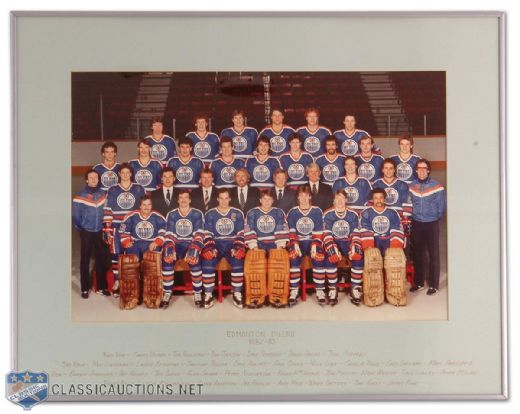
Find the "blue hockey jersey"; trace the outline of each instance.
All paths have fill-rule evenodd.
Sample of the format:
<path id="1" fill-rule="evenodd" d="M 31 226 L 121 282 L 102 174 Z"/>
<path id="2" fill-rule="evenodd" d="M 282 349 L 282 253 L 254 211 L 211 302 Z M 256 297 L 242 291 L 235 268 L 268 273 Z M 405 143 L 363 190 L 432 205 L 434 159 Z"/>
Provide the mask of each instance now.
<path id="1" fill-rule="evenodd" d="M 312 240 L 321 242 L 323 237 L 323 212 L 319 207 L 313 206 L 308 210 L 304 212 L 300 207 L 296 206 L 289 211 L 287 218 L 291 240 L 295 239 L 301 241 L 308 241 Z"/>
<path id="2" fill-rule="evenodd" d="M 325 152 L 324 145 L 324 141 L 326 137 L 331 135 L 331 132 L 328 128 L 321 126 L 315 131 L 311 132 L 305 125 L 301 127 L 297 128 L 296 133 L 301 137 L 303 144 L 303 149 L 308 153 L 315 158 L 321 155 Z"/>
<path id="3" fill-rule="evenodd" d="M 209 163 L 215 159 L 219 153 L 219 139 L 218 135 L 212 132 L 207 132 L 204 137 L 200 137 L 195 131 L 191 131 L 186 134 L 187 138 L 191 139 L 193 146 L 193 153 L 194 157 L 198 158 L 205 163 Z"/>
<path id="4" fill-rule="evenodd" d="M 205 216 L 205 224 L 204 226 L 206 239 L 215 240 L 215 241 L 244 242 L 244 217 L 242 212 L 234 207 L 230 207 L 226 213 L 221 212 L 218 208 L 210 209 Z"/>
<path id="5" fill-rule="evenodd" d="M 313 157 L 309 154 L 303 151 L 297 159 L 293 158 L 290 152 L 288 152 L 283 154 L 278 158 L 282 168 L 288 173 L 288 178 L 287 185 L 291 186 L 295 186 L 302 185 L 308 183 L 308 178 L 306 174 L 306 167 L 310 164 L 314 162 Z"/>
<path id="6" fill-rule="evenodd" d="M 382 174 L 381 170 L 384 159 L 382 156 L 376 154 L 372 154 L 369 158 L 365 158 L 360 155 L 355 156 L 356 162 L 358 167 L 357 170 L 359 176 L 367 179 L 372 183 L 378 179 L 381 178 Z"/>
<path id="7" fill-rule="evenodd" d="M 134 172 L 133 177 L 133 181 L 143 187 L 145 191 L 150 192 L 158 188 L 161 184 L 161 172 L 163 167 L 160 161 L 155 159 L 150 159 L 147 165 L 143 165 L 138 159 L 134 159 L 128 162 L 132 168 Z"/>
<path id="8" fill-rule="evenodd" d="M 254 248 L 258 246 L 258 242 L 273 243 L 283 246 L 289 241 L 289 234 L 287 222 L 285 214 L 280 208 L 273 207 L 267 212 L 263 211 L 260 207 L 255 207 L 247 213 L 244 233 L 245 241 L 249 248 Z"/>
<path id="9" fill-rule="evenodd" d="M 215 185 L 216 188 L 231 188 L 236 187 L 235 178 L 235 174 L 238 169 L 245 167 L 245 160 L 234 157 L 233 161 L 230 163 L 225 162 L 222 158 L 218 158 L 210 164 L 210 169 L 213 173 Z"/>
<path id="10" fill-rule="evenodd" d="M 191 207 L 186 215 L 182 214 L 179 208 L 177 208 L 169 212 L 166 218 L 166 231 L 165 235 L 166 239 L 175 243 L 184 242 L 186 243 L 193 242 L 197 244 L 201 249 L 203 247 L 204 233 L 204 214 L 199 210 Z"/>
<path id="11" fill-rule="evenodd" d="M 370 193 L 372 189 L 372 186 L 368 180 L 358 176 L 355 181 L 349 182 L 344 175 L 335 182 L 332 188 L 333 192 L 343 189 L 346 194 L 346 202 L 349 208 L 359 212 L 365 208 L 370 200 Z"/>
<path id="12" fill-rule="evenodd" d="M 281 168 L 280 164 L 277 158 L 269 156 L 262 162 L 256 157 L 249 158 L 246 162 L 246 167 L 250 175 L 250 183 L 251 187 L 270 188 L 274 188 L 273 176 L 276 169 Z"/>
<path id="13" fill-rule="evenodd" d="M 124 246 L 131 240 L 133 244 L 136 241 L 144 241 L 155 242 L 161 245 L 164 243 L 164 239 L 166 222 L 162 215 L 154 211 L 152 211 L 148 217 L 143 217 L 139 211 L 133 211 L 126 216 L 120 226 L 119 231 L 122 245 Z"/>
<path id="14" fill-rule="evenodd" d="M 330 240 L 346 242 L 351 241 L 360 240 L 359 227 L 359 217 L 357 213 L 348 209 L 344 212 L 340 213 L 333 208 L 326 210 L 323 216 L 324 226 L 324 240 L 326 244 Z"/>
<path id="15" fill-rule="evenodd" d="M 187 162 L 183 162 L 179 157 L 173 157 L 168 161 L 167 166 L 173 169 L 176 173 L 176 180 L 174 184 L 174 188 L 181 188 L 194 189 L 199 187 L 199 182 L 201 173 L 204 168 L 204 164 L 199 158 L 191 157 Z"/>
<path id="16" fill-rule="evenodd" d="M 121 223 L 126 215 L 130 212 L 137 209 L 139 206 L 139 199 L 145 195 L 144 188 L 137 184 L 133 183 L 126 189 L 119 184 L 109 189 L 105 206 L 103 222 L 111 223 L 115 228 Z"/>
<path id="17" fill-rule="evenodd" d="M 293 128 L 284 124 L 282 130 L 279 132 L 275 132 L 271 126 L 266 126 L 261 132 L 260 130 L 259 136 L 263 136 L 267 137 L 270 141 L 270 148 L 273 155 L 276 156 L 280 155 L 288 150 L 288 140 L 295 132 Z"/>
<path id="18" fill-rule="evenodd" d="M 92 168 L 99 174 L 100 178 L 100 186 L 102 190 L 106 191 L 110 188 L 118 184 L 119 178 L 118 174 L 120 170 L 120 163 L 115 163 L 111 168 L 107 168 L 104 164 L 97 164 Z"/>
<path id="19" fill-rule="evenodd" d="M 331 161 L 325 153 L 316 159 L 316 164 L 320 166 L 321 170 L 321 181 L 326 184 L 332 186 L 336 180 L 345 174 L 344 164 L 345 160 L 345 156 L 337 154 Z"/>
<path id="20" fill-rule="evenodd" d="M 402 159 L 399 154 L 397 154 L 390 157 L 396 164 L 396 172 L 397 178 L 409 184 L 415 179 L 417 179 L 417 177 L 415 169 L 417 161 L 421 158 L 413 153 L 407 160 Z"/>
<path id="21" fill-rule="evenodd" d="M 171 137 L 167 135 L 163 135 L 160 140 L 155 140 L 151 134 L 145 138 L 146 142 L 150 145 L 151 151 L 151 157 L 158 160 L 164 164 L 171 158 L 177 155 L 176 149 L 176 145 L 175 140 Z"/>
<path id="22" fill-rule="evenodd" d="M 390 183 L 387 183 L 384 178 L 380 178 L 373 183 L 373 188 L 381 188 L 385 190 L 386 194 L 385 204 L 391 208 L 397 211 L 400 216 L 407 217 L 411 216 L 412 208 L 409 189 L 408 185 L 403 181 L 396 178 Z"/>
<path id="23" fill-rule="evenodd" d="M 366 136 L 370 136 L 367 132 L 363 130 L 355 129 L 353 133 L 349 134 L 343 129 L 334 132 L 333 134 L 337 139 L 341 154 L 342 153 L 346 156 L 353 156 L 359 153 L 359 142 L 362 138 Z"/>
<path id="24" fill-rule="evenodd" d="M 239 158 L 246 159 L 252 156 L 258 137 L 258 133 L 256 129 L 251 127 L 246 127 L 239 133 L 232 127 L 224 129 L 221 133 L 220 138 L 227 137 L 231 138 L 233 142 L 233 150 L 235 157 Z"/>
<path id="25" fill-rule="evenodd" d="M 388 239 L 390 242 L 394 240 L 398 241 L 401 245 L 404 245 L 404 235 L 398 213 L 394 210 L 387 207 L 381 212 L 377 212 L 374 207 L 368 207 L 362 212 L 360 224 L 361 225 L 360 234 L 363 245 L 371 242 L 376 238 Z"/>

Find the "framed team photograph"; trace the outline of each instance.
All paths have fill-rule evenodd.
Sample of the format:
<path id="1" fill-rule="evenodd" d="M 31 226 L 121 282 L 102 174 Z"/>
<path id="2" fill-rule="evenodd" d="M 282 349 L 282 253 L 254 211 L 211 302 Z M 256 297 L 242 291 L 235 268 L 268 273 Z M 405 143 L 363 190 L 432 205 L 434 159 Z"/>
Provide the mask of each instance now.
<path id="1" fill-rule="evenodd" d="M 7 377 L 7 398 L 27 408 L 40 401 L 129 400 L 199 400 L 508 399 L 505 248 L 504 19 L 503 13 L 57 13 L 13 12 L 12 22 L 15 188 L 13 303 L 14 313 L 12 371 Z M 484 185 L 490 195 L 468 205 Z M 284 47 L 272 47 L 282 37 Z"/>

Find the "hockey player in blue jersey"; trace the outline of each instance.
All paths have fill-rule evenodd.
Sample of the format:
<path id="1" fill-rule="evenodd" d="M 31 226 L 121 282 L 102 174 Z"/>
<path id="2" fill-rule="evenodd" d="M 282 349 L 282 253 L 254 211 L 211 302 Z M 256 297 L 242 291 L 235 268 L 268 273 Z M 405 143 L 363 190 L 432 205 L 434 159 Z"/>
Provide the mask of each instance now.
<path id="1" fill-rule="evenodd" d="M 356 156 L 360 151 L 359 143 L 362 137 L 369 136 L 371 135 L 366 131 L 362 130 L 356 128 L 356 120 L 355 115 L 347 114 L 344 119 L 344 129 L 335 131 L 333 134 L 338 140 L 340 151 L 344 156 Z M 374 146 L 373 151 L 374 153 L 379 154 L 380 150 Z"/>
<path id="2" fill-rule="evenodd" d="M 322 172 L 322 183 L 332 186 L 337 179 L 344 175 L 344 164 L 345 156 L 339 154 L 337 150 L 337 139 L 333 136 L 328 136 L 324 142 L 326 152 L 315 160 Z"/>
<path id="3" fill-rule="evenodd" d="M 345 175 L 337 180 L 332 187 L 333 191 L 344 190 L 347 198 L 346 201 L 348 207 L 356 212 L 360 215 L 361 213 L 366 207 L 370 201 L 372 186 L 368 180 L 362 177 L 359 177 L 357 173 L 357 166 L 355 158 L 352 156 L 347 156 L 344 162 Z"/>
<path id="4" fill-rule="evenodd" d="M 197 115 L 194 120 L 196 130 L 189 132 L 185 135 L 193 142 L 193 155 L 207 165 L 216 158 L 219 152 L 219 139 L 218 135 L 212 132 L 208 131 L 208 117 L 204 115 Z"/>
<path id="5" fill-rule="evenodd" d="M 304 255 L 310 255 L 313 268 L 313 280 L 316 287 L 316 296 L 319 304 L 323 306 L 326 302 L 325 287 L 325 274 L 324 263 L 325 257 L 323 247 L 323 213 L 321 209 L 312 205 L 312 193 L 309 185 L 305 185 L 298 188 L 297 195 L 298 206 L 291 209 L 288 214 L 287 218 L 289 229 L 289 239 L 288 250 L 290 261 L 290 283 L 289 306 L 293 306 L 297 303 L 298 291 L 300 285 L 301 271 L 300 267 Z"/>
<path id="6" fill-rule="evenodd" d="M 253 155 L 253 151 L 256 147 L 256 142 L 258 137 L 258 133 L 256 129 L 251 127 L 245 126 L 245 119 L 244 112 L 240 110 L 235 110 L 232 114 L 232 120 L 233 126 L 225 129 L 221 132 L 220 139 L 227 138 L 231 138 L 233 143 L 233 151 L 235 158 L 244 159 L 245 160 Z"/>
<path id="7" fill-rule="evenodd" d="M 368 180 L 372 183 L 381 177 L 382 166 L 384 159 L 381 155 L 376 154 L 372 152 L 373 140 L 371 136 L 365 136 L 359 141 L 360 153 L 355 157 L 358 167 L 358 175 Z"/>
<path id="8" fill-rule="evenodd" d="M 220 150 L 221 154 L 220 157 L 210 163 L 210 170 L 212 171 L 215 178 L 215 188 L 231 188 L 236 187 L 235 176 L 236 171 L 245 167 L 245 160 L 237 158 L 233 155 L 233 148 L 232 139 L 228 137 L 223 137 L 220 142 Z"/>
<path id="9" fill-rule="evenodd" d="M 173 186 L 178 189 L 184 188 L 189 189 L 194 189 L 199 187 L 200 174 L 204 168 L 203 162 L 198 158 L 192 156 L 191 154 L 193 146 L 191 139 L 185 137 L 179 140 L 179 156 L 171 158 L 166 165 L 176 171 L 176 178 L 177 180 Z"/>
<path id="10" fill-rule="evenodd" d="M 284 114 L 282 110 L 278 109 L 273 109 L 271 112 L 271 125 L 266 126 L 259 134 L 259 136 L 264 136 L 268 138 L 271 151 L 274 156 L 279 156 L 288 150 L 288 140 L 295 132 L 292 127 L 283 124 Z"/>
<path id="11" fill-rule="evenodd" d="M 417 162 L 421 157 L 412 153 L 414 143 L 412 135 L 406 134 L 398 138 L 399 153 L 390 157 L 396 164 L 396 170 L 397 178 L 409 184 L 415 179 L 417 179 L 417 175 L 415 169 Z"/>
<path id="12" fill-rule="evenodd" d="M 296 133 L 301 137 L 303 144 L 303 149 L 314 158 L 316 158 L 325 152 L 324 145 L 324 141 L 326 137 L 331 135 L 331 131 L 327 128 L 319 125 L 319 111 L 315 108 L 310 108 L 305 111 L 305 116 L 307 123 L 307 125 L 297 128 Z"/>
<path id="13" fill-rule="evenodd" d="M 100 175 L 100 186 L 102 190 L 106 191 L 113 186 L 118 185 L 119 178 L 120 164 L 116 162 L 117 150 L 117 145 L 110 141 L 103 143 L 101 150 L 101 154 L 103 159 L 102 163 L 96 165 L 92 168 Z"/>
<path id="14" fill-rule="evenodd" d="M 152 117 L 151 124 L 152 134 L 147 136 L 145 139 L 149 144 L 151 148 L 151 157 L 160 161 L 164 166 L 169 159 L 177 155 L 175 139 L 163 133 L 164 124 L 162 117 Z"/>
<path id="15" fill-rule="evenodd" d="M 246 168 L 251 176 L 250 186 L 262 189 L 274 188 L 273 176 L 275 171 L 279 168 L 281 168 L 278 158 L 269 155 L 269 139 L 264 136 L 260 136 L 257 143 L 257 154 L 246 161 Z"/>
<path id="16" fill-rule="evenodd" d="M 242 294 L 244 261 L 246 253 L 246 247 L 244 241 L 244 217 L 242 211 L 230 206 L 230 190 L 226 188 L 220 188 L 217 193 L 218 206 L 208 211 L 205 216 L 205 234 L 204 247 L 201 253 L 202 259 L 202 270 L 204 290 L 204 307 L 209 308 L 214 305 L 213 292 L 215 284 L 215 270 L 218 263 L 222 258 L 226 258 L 231 267 L 231 281 L 233 293 L 233 304 L 239 308 L 243 308 L 243 298 Z"/>
<path id="17" fill-rule="evenodd" d="M 132 182 L 133 171 L 128 163 L 123 163 L 119 172 L 120 180 L 119 184 L 110 188 L 107 194 L 107 201 L 105 205 L 103 221 L 103 236 L 105 241 L 109 246 L 112 257 L 112 269 L 114 276 L 114 281 L 113 291 L 116 298 L 119 294 L 119 280 L 118 255 L 124 252 L 121 244 L 119 228 L 126 214 L 138 208 L 140 199 L 145 195 L 144 189 L 139 185 Z"/>
<path id="18" fill-rule="evenodd" d="M 357 213 L 352 210 L 348 209 L 346 204 L 347 198 L 344 190 L 337 190 L 334 195 L 334 207 L 328 210 L 324 214 L 324 246 L 326 253 L 325 269 L 329 287 L 328 298 L 329 296 L 329 304 L 333 306 L 338 303 L 338 295 L 336 287 L 337 279 L 337 264 L 343 255 L 351 261 L 351 302 L 359 306 L 361 302 L 362 292 L 362 284 L 363 268 L 364 264 L 362 247 L 359 232 L 359 217 Z"/>
<path id="19" fill-rule="evenodd" d="M 204 214 L 199 210 L 191 207 L 191 196 L 189 190 L 184 189 L 179 191 L 178 196 L 178 203 L 179 207 L 169 212 L 166 218 L 166 227 L 163 260 L 163 298 L 161 304 L 161 308 L 167 308 L 170 301 L 174 279 L 174 270 L 175 264 L 179 259 L 184 259 L 190 268 L 194 297 L 195 307 L 203 307 L 202 291 L 203 292 L 202 270 L 201 266 L 200 253 L 203 247 L 204 231 Z"/>
<path id="20" fill-rule="evenodd" d="M 293 189 L 301 185 L 308 183 L 308 178 L 306 175 L 306 167 L 314 162 L 313 157 L 301 149 L 301 139 L 299 135 L 295 133 L 289 139 L 289 151 L 279 156 L 279 161 L 283 169 L 287 172 L 288 178 L 287 186 Z"/>
<path id="21" fill-rule="evenodd" d="M 161 172 L 163 167 L 160 161 L 150 157 L 150 145 L 146 140 L 142 139 L 138 143 L 138 158 L 128 161 L 133 170 L 133 181 L 143 187 L 147 193 L 150 193 L 159 187 L 161 182 Z"/>

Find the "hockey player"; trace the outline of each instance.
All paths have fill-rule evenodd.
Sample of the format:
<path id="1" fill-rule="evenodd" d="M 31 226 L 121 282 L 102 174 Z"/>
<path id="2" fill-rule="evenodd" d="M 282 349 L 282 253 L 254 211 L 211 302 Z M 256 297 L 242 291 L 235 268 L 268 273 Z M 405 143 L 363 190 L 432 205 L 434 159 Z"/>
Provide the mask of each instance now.
<path id="1" fill-rule="evenodd" d="M 120 180 L 119 184 L 109 189 L 107 196 L 107 200 L 105 205 L 103 221 L 103 235 L 105 242 L 109 245 L 112 256 L 112 269 L 115 281 L 113 288 L 114 297 L 118 297 L 119 293 L 119 280 L 118 257 L 123 251 L 120 238 L 120 233 L 119 228 L 126 214 L 139 207 L 139 201 L 145 194 L 143 187 L 132 182 L 133 171 L 128 163 L 123 163 L 119 172 Z"/>
<path id="2" fill-rule="evenodd" d="M 420 158 L 419 156 L 412 153 L 414 143 L 412 135 L 406 134 L 398 139 L 399 153 L 390 157 L 396 164 L 397 178 L 409 184 L 415 179 L 418 179 L 415 170 L 417 162 Z"/>
<path id="3" fill-rule="evenodd" d="M 337 139 L 333 136 L 328 136 L 324 141 L 326 153 L 316 158 L 316 164 L 318 164 L 322 171 L 322 183 L 332 186 L 338 178 L 344 175 L 344 164 L 345 156 L 338 154 L 337 147 Z"/>
<path id="4" fill-rule="evenodd" d="M 327 128 L 319 125 L 319 111 L 315 108 L 310 108 L 305 111 L 305 117 L 308 125 L 297 128 L 296 132 L 301 138 L 303 142 L 303 149 L 313 157 L 316 158 L 325 152 L 323 143 L 326 137 L 331 135 L 331 131 Z"/>
<path id="5" fill-rule="evenodd" d="M 177 155 L 175 139 L 163 133 L 164 124 L 162 117 L 152 117 L 151 124 L 152 134 L 146 137 L 145 140 L 150 144 L 151 150 L 151 157 L 160 161 L 164 166 L 169 159 Z"/>
<path id="6" fill-rule="evenodd" d="M 139 140 L 137 147 L 138 149 L 138 158 L 128 161 L 134 172 L 133 181 L 143 187 L 147 193 L 150 193 L 158 188 L 161 182 L 161 177 L 162 165 L 160 161 L 150 157 L 150 147 L 149 142 L 144 139 Z"/>
<path id="7" fill-rule="evenodd" d="M 233 126 L 225 129 L 221 133 L 220 138 L 221 140 L 226 137 L 232 139 L 233 145 L 233 152 L 236 158 L 242 159 L 246 159 L 252 156 L 253 150 L 256 146 L 256 142 L 258 137 L 258 133 L 256 129 L 245 125 L 244 113 L 240 110 L 235 110 L 232 114 L 232 120 Z"/>
<path id="8" fill-rule="evenodd" d="M 273 109 L 271 112 L 271 118 L 272 124 L 265 127 L 258 135 L 267 137 L 269 142 L 271 151 L 274 156 L 279 156 L 288 150 L 288 140 L 295 132 L 292 127 L 283 124 L 284 114 L 282 110 L 278 109 Z"/>
<path id="9" fill-rule="evenodd" d="M 208 131 L 208 117 L 204 115 L 199 115 L 195 117 L 194 122 L 196 130 L 187 133 L 185 138 L 189 138 L 193 144 L 193 155 L 198 158 L 207 165 L 216 158 L 219 152 L 219 138 L 217 134 Z"/>
<path id="10" fill-rule="evenodd" d="M 337 264 L 341 259 L 342 255 L 349 258 L 352 264 L 351 273 L 351 302 L 356 305 L 360 305 L 362 294 L 363 258 L 361 241 L 359 233 L 359 217 L 357 213 L 352 210 L 348 209 L 346 204 L 347 198 L 346 193 L 342 190 L 337 190 L 334 195 L 334 207 L 328 210 L 324 214 L 324 246 L 326 253 L 325 269 L 329 287 L 328 297 L 330 305 L 334 306 L 338 301 L 338 293 L 336 287 L 338 275 L 337 274 Z"/>
<path id="11" fill-rule="evenodd" d="M 372 186 L 368 180 L 362 177 L 359 177 L 357 173 L 357 166 L 355 158 L 352 156 L 347 156 L 344 163 L 345 175 L 337 180 L 332 187 L 333 191 L 344 190 L 347 198 L 346 200 L 348 207 L 354 210 L 360 215 L 367 205 L 370 200 Z"/>
<path id="12" fill-rule="evenodd" d="M 170 301 L 174 279 L 174 269 L 176 261 L 180 259 L 184 259 L 190 268 L 194 297 L 195 307 L 203 307 L 202 290 L 203 292 L 202 277 L 202 271 L 200 257 L 200 253 L 203 247 L 204 231 L 204 217 L 201 211 L 190 206 L 191 202 L 191 195 L 189 191 L 185 189 L 178 192 L 178 208 L 168 213 L 166 220 L 166 226 L 164 250 L 163 265 L 163 288 L 164 292 L 161 304 L 161 308 L 167 308 Z"/>
<path id="13" fill-rule="evenodd" d="M 269 155 L 269 139 L 265 136 L 261 135 L 257 142 L 257 154 L 246 161 L 246 168 L 251 176 L 250 186 L 262 189 L 274 188 L 273 177 L 274 171 L 279 168 L 281 168 L 280 164 L 277 158 Z"/>
<path id="14" fill-rule="evenodd" d="M 323 213 L 321 209 L 312 205 L 312 195 L 311 190 L 307 184 L 298 188 L 297 195 L 298 205 L 290 210 L 287 216 L 289 231 L 289 239 L 288 250 L 290 261 L 290 283 L 289 306 L 295 305 L 297 301 L 301 275 L 301 271 L 300 267 L 304 255 L 310 255 L 312 263 L 313 280 L 316 286 L 316 296 L 319 304 L 323 306 L 326 302 L 325 289 L 325 278 L 324 261 L 325 257 L 323 249 Z"/>
<path id="15" fill-rule="evenodd" d="M 358 167 L 358 175 L 368 180 L 372 183 L 381 177 L 382 173 L 381 174 L 382 165 L 384 158 L 380 155 L 373 153 L 372 149 L 373 145 L 373 139 L 369 135 L 364 137 L 359 140 L 360 154 L 356 155 L 355 157 Z"/>
<path id="16" fill-rule="evenodd" d="M 193 157 L 191 153 L 193 146 L 191 139 L 184 137 L 179 142 L 179 156 L 171 158 L 166 165 L 176 172 L 176 180 L 174 187 L 179 189 L 183 188 L 190 189 L 198 188 L 201 173 L 204 168 L 203 162 L 198 158 Z"/>
<path id="17" fill-rule="evenodd" d="M 244 260 L 246 253 L 246 249 L 244 241 L 244 217 L 242 211 L 230 206 L 230 189 L 222 188 L 218 190 L 218 206 L 208 211 L 205 216 L 205 234 L 204 247 L 201 253 L 202 257 L 202 273 L 204 289 L 204 308 L 210 308 L 213 304 L 213 291 L 215 283 L 215 270 L 218 263 L 222 258 L 226 258 L 231 267 L 231 281 L 233 293 L 233 304 L 239 308 L 243 308 L 243 298 L 242 293 Z"/>
<path id="18" fill-rule="evenodd" d="M 210 163 L 210 170 L 212 171 L 215 178 L 215 188 L 231 188 L 236 187 L 235 178 L 235 174 L 238 169 L 246 167 L 244 159 L 236 158 L 233 154 L 233 146 L 232 139 L 228 137 L 223 137 L 220 142 L 220 146 L 221 156 Z"/>
<path id="19" fill-rule="evenodd" d="M 100 175 L 100 184 L 102 190 L 107 191 L 111 187 L 117 185 L 119 178 L 120 164 L 116 162 L 117 150 L 117 145 L 110 141 L 103 143 L 101 150 L 101 154 L 103 159 L 102 163 L 96 165 L 92 168 Z"/>
<path id="20" fill-rule="evenodd" d="M 299 135 L 295 133 L 289 139 L 289 151 L 279 156 L 279 160 L 282 168 L 287 171 L 288 177 L 287 185 L 291 188 L 295 189 L 299 186 L 308 183 L 308 179 L 306 176 L 306 167 L 314 162 L 313 157 L 301 149 L 301 139 Z"/>
<path id="21" fill-rule="evenodd" d="M 367 131 L 356 129 L 356 120 L 355 115 L 347 114 L 344 119 L 344 129 L 335 131 L 333 134 L 338 140 L 340 148 L 340 152 L 346 156 L 353 156 L 357 155 L 360 151 L 359 143 L 362 137 L 371 136 Z M 379 154 L 380 150 L 374 146 L 373 152 Z"/>

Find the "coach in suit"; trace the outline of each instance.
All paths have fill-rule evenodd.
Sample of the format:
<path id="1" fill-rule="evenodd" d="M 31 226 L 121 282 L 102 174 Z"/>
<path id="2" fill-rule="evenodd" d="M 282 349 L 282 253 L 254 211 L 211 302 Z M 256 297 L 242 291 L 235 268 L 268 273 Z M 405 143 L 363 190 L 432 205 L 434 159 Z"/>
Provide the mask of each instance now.
<path id="1" fill-rule="evenodd" d="M 324 211 L 331 207 L 333 202 L 333 198 L 332 191 L 331 187 L 324 183 L 320 182 L 321 171 L 319 165 L 313 163 L 308 165 L 306 169 L 309 180 L 309 186 L 311 190 L 312 196 L 312 205 L 319 207 L 323 211 Z"/>
<path id="2" fill-rule="evenodd" d="M 246 215 L 248 211 L 255 207 L 259 206 L 260 193 L 258 189 L 253 187 L 249 186 L 250 175 L 246 168 L 239 168 L 235 174 L 235 180 L 237 187 L 231 189 L 231 206 L 239 209 Z"/>
<path id="3" fill-rule="evenodd" d="M 178 207 L 178 191 L 172 187 L 175 181 L 175 173 L 172 168 L 166 167 L 161 171 L 161 179 L 162 185 L 159 189 L 155 190 L 151 193 L 152 207 L 153 209 L 165 217 L 168 213 L 170 211 Z"/>
<path id="4" fill-rule="evenodd" d="M 217 192 L 214 186 L 213 187 L 214 179 L 213 172 L 207 168 L 206 168 L 201 172 L 200 181 L 201 186 L 191 192 L 191 206 L 205 213 L 210 209 L 215 207 L 218 205 L 217 198 Z"/>
<path id="5" fill-rule="evenodd" d="M 290 209 L 296 205 L 296 191 L 292 189 L 285 187 L 288 180 L 287 172 L 282 169 L 278 169 L 274 172 L 273 179 L 275 185 L 273 193 L 274 193 L 274 201 L 273 206 L 281 209 L 287 214 Z"/>

